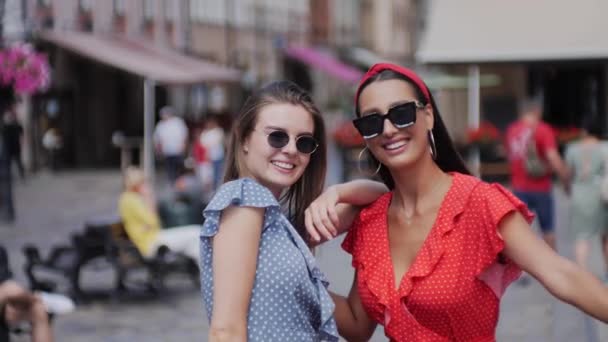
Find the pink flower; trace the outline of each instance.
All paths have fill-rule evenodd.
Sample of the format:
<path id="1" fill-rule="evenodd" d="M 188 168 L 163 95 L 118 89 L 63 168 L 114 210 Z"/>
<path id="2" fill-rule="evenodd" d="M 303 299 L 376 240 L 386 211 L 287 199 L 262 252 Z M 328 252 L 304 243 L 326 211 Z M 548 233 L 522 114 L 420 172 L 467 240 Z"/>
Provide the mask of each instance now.
<path id="1" fill-rule="evenodd" d="M 30 94 L 47 88 L 50 82 L 50 69 L 46 55 L 35 52 L 31 46 L 27 44 L 18 44 L 0 52 L 0 83 L 6 86 L 11 84 L 14 88 L 15 92 L 23 94 Z"/>

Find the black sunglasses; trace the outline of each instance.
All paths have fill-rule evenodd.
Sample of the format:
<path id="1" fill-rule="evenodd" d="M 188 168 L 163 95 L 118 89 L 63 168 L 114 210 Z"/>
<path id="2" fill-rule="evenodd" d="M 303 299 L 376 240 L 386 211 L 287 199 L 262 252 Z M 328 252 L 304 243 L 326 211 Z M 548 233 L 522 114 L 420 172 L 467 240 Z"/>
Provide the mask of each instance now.
<path id="1" fill-rule="evenodd" d="M 309 135 L 302 135 L 295 138 L 296 148 L 300 153 L 307 154 L 311 154 L 315 152 L 319 144 L 313 136 Z M 289 143 L 290 137 L 286 132 L 280 130 L 276 130 L 267 134 L 268 143 L 271 147 L 279 149 L 285 147 Z"/>
<path id="2" fill-rule="evenodd" d="M 374 113 L 353 120 L 354 125 L 364 139 L 370 139 L 382 134 L 384 126 L 384 120 L 388 119 L 396 128 L 401 129 L 413 125 L 416 121 L 416 111 L 425 107 L 425 105 L 418 101 L 413 101 L 393 106 L 395 107 L 390 108 L 386 114 Z"/>

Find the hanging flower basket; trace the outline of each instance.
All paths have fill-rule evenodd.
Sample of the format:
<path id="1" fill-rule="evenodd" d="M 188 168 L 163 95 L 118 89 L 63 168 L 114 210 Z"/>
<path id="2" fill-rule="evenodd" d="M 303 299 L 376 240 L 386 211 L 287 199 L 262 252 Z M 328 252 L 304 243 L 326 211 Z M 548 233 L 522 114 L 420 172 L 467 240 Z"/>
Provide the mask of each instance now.
<path id="1" fill-rule="evenodd" d="M 46 89 L 50 83 L 50 68 L 46 55 L 35 51 L 31 45 L 27 44 L 16 44 L 0 50 L 0 100 L 3 106 L 8 106 L 13 105 L 19 95 L 28 95 Z"/>

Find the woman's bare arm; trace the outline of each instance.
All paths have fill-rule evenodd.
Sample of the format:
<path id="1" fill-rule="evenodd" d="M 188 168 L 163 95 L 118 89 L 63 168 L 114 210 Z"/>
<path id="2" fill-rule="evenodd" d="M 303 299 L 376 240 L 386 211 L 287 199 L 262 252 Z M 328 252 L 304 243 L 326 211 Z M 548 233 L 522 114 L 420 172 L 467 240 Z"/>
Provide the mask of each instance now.
<path id="1" fill-rule="evenodd" d="M 258 251 L 263 224 L 264 208 L 238 207 L 229 207 L 223 211 L 219 231 L 213 239 L 213 274 L 214 280 L 213 303 L 213 309 L 209 335 L 209 342 L 242 342 L 247 341 L 247 318 L 250 300 L 256 272 Z"/>
<path id="2" fill-rule="evenodd" d="M 499 230 L 505 242 L 505 255 L 538 280 L 548 291 L 561 300 L 577 307 L 586 313 L 608 324 L 608 288 L 601 283 L 597 278 L 571 261 L 559 255 L 534 234 L 521 214 L 513 213 L 502 220 L 499 226 Z"/>

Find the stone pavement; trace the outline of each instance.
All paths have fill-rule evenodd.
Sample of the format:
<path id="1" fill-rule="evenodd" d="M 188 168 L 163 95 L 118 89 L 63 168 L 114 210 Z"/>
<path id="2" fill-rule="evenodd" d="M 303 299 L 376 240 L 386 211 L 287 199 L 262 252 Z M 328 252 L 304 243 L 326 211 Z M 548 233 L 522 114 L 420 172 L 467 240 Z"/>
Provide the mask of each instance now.
<path id="1" fill-rule="evenodd" d="M 121 190 L 121 180 L 118 171 L 79 171 L 52 174 L 40 173 L 32 177 L 24 184 L 17 184 L 16 189 L 18 221 L 12 225 L 0 225 L 0 240 L 8 249 L 17 280 L 25 282 L 21 249 L 24 243 L 35 243 L 45 255 L 52 245 L 66 243 L 70 233 L 81 229 L 86 220 L 114 214 L 117 198 Z M 170 293 L 158 298 L 144 297 L 114 301 L 100 300 L 77 306 L 76 312 L 55 318 L 54 325 L 57 342 L 84 341 L 92 342 L 153 341 L 206 341 L 207 325 L 198 291 L 189 282 L 175 278 L 169 285 Z M 497 337 L 498 341 L 594 341 L 585 337 L 585 325 L 582 314 L 554 300 L 543 287 L 533 280 L 527 287 L 516 285 L 510 287 L 502 302 L 501 315 Z M 330 280 L 332 289 L 340 293 L 347 293 L 352 281 L 352 273 L 349 256 L 341 251 L 337 240 L 326 244 L 318 250 L 317 255 L 320 264 Z M 567 203 L 558 191 L 558 223 L 559 246 L 561 251 L 568 252 L 570 240 L 564 222 L 567 217 Z M 83 278 L 84 286 L 108 287 L 111 283 L 113 275 L 91 269 L 84 272 Z M 603 270 L 599 249 L 596 245 L 592 261 L 593 271 Z M 608 329 L 602 325 L 599 330 L 599 341 L 608 341 Z M 387 341 L 379 328 L 372 341 Z M 601 325 L 588 320 L 593 327 Z"/>

